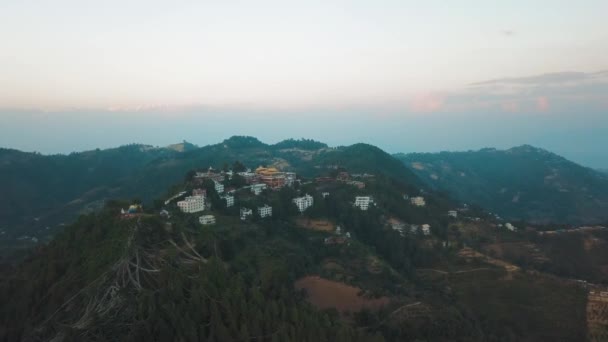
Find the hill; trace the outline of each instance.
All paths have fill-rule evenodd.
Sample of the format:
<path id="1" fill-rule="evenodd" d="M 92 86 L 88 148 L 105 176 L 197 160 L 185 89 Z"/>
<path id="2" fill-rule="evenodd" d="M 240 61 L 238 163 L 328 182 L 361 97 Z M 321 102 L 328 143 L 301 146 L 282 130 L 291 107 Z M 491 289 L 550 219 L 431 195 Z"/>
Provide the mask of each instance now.
<path id="1" fill-rule="evenodd" d="M 106 200 L 114 198 L 137 198 L 149 202 L 164 195 L 175 183 L 180 182 L 188 171 L 213 167 L 221 170 L 238 161 L 252 167 L 271 165 L 287 171 L 292 170 L 306 176 L 314 176 L 339 167 L 345 167 L 357 172 L 387 174 L 417 186 L 421 184 L 415 175 L 385 152 L 373 146 L 360 144 L 347 147 L 329 148 L 323 143 L 305 139 L 297 140 L 291 139 L 272 145 L 266 144 L 253 137 L 235 136 L 217 144 L 200 147 L 185 142 L 165 148 L 156 148 L 144 145 L 130 145 L 113 149 L 49 156 L 12 150 L 0 150 L 0 188 L 4 189 L 0 200 L 0 243 L 4 254 L 12 250 L 33 245 L 32 240 L 44 240 L 62 229 L 62 224 L 81 214 L 100 209 Z"/>
<path id="2" fill-rule="evenodd" d="M 608 221 L 608 176 L 591 169 L 576 164 L 550 152 L 530 146 L 525 145 L 506 150 L 484 149 L 478 151 L 399 154 L 395 156 L 424 181 L 428 186 L 445 191 L 464 202 L 479 205 L 508 219 L 522 219 L 534 222 L 595 223 Z"/>
<path id="3" fill-rule="evenodd" d="M 234 192 L 236 206 L 230 207 L 220 200 L 213 182 L 187 177 L 170 188 L 189 192 L 202 185 L 212 206 L 201 214 L 214 215 L 217 223 L 207 226 L 200 225 L 198 215 L 181 212 L 175 202 L 154 201 L 159 205 L 127 215 L 120 212 L 133 201 L 108 201 L 100 211 L 82 216 L 47 244 L 36 249 L 16 267 L 3 267 L 0 282 L 0 340 L 71 340 L 296 341 L 341 341 L 466 340 L 543 341 L 585 339 L 587 328 L 585 314 L 587 292 L 576 282 L 536 272 L 525 272 L 506 261 L 491 258 L 463 245 L 478 247 L 483 241 L 526 238 L 527 234 L 493 229 L 489 218 L 473 222 L 448 217 L 445 211 L 457 205 L 439 194 L 425 192 L 426 206 L 418 208 L 402 197 L 412 187 L 401 180 L 382 174 L 360 176 L 366 188 L 357 187 L 332 176 L 336 169 L 320 169 L 321 180 L 302 178 L 292 186 L 255 195 L 244 185 Z M 272 217 L 261 218 L 256 210 L 251 218 L 240 220 L 239 207 L 255 208 L 265 204 L 272 205 Z M 312 205 L 301 214 L 291 200 L 306 193 L 314 198 Z M 372 196 L 373 202 L 366 211 L 353 205 L 356 196 Z M 428 234 L 417 228 L 426 222 L 432 226 Z M 162 207 L 170 215 L 158 215 Z M 226 178 L 223 185 L 230 186 L 232 181 Z"/>

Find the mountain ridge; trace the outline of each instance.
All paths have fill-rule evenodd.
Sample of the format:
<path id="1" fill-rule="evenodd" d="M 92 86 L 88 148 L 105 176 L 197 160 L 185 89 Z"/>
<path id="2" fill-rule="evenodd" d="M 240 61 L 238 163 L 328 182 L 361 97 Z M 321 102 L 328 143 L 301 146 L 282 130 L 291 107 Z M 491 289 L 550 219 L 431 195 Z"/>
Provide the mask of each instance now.
<path id="1" fill-rule="evenodd" d="M 523 145 L 504 150 L 486 148 L 475 151 L 427 153 L 395 154 L 407 167 L 418 175 L 428 186 L 448 192 L 456 198 L 466 202 L 481 205 L 505 217 L 541 222 L 584 223 L 601 223 L 608 220 L 608 177 L 595 170 L 582 166 L 552 152 L 529 145 Z"/>

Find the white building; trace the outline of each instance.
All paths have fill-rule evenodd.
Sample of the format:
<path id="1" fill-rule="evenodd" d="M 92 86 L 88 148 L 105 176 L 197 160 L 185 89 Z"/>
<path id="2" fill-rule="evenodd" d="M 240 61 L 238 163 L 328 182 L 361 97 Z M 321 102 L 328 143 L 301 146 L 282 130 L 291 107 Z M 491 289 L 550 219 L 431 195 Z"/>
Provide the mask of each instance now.
<path id="1" fill-rule="evenodd" d="M 187 197 L 182 201 L 177 202 L 177 205 L 182 212 L 187 213 L 193 213 L 203 211 L 205 208 L 205 197 L 200 195 L 195 196 L 191 196 Z"/>
<path id="2" fill-rule="evenodd" d="M 337 226 L 335 231 L 336 235 L 341 235 L 341 227 L 339 226 Z"/>
<path id="3" fill-rule="evenodd" d="M 285 177 L 285 185 L 290 186 L 291 186 L 295 183 L 296 179 L 296 173 L 292 172 L 286 172 L 284 173 Z"/>
<path id="4" fill-rule="evenodd" d="M 455 210 L 449 210 L 448 212 L 448 216 L 450 217 L 457 218 L 457 216 L 458 212 Z"/>
<path id="5" fill-rule="evenodd" d="M 226 207 L 232 207 L 234 205 L 235 201 L 234 196 L 227 195 L 222 198 L 226 201 Z"/>
<path id="6" fill-rule="evenodd" d="M 423 235 L 430 235 L 431 231 L 430 230 L 431 226 L 428 224 L 423 224 L 421 227 L 421 228 Z"/>
<path id="7" fill-rule="evenodd" d="M 294 204 L 295 203 L 298 208 L 300 212 L 304 212 L 305 210 L 313 205 L 313 197 L 307 194 L 306 195 L 301 197 L 295 198 L 292 200 Z"/>
<path id="8" fill-rule="evenodd" d="M 241 220 L 245 220 L 249 217 L 252 216 L 253 212 L 251 209 L 245 208 L 240 208 L 240 216 Z"/>
<path id="9" fill-rule="evenodd" d="M 368 210 L 369 206 L 369 205 L 373 203 L 373 199 L 371 197 L 367 196 L 358 196 L 355 199 L 355 201 L 354 205 L 364 211 Z"/>
<path id="10" fill-rule="evenodd" d="M 258 207 L 258 213 L 261 218 L 270 217 L 272 216 L 272 207 L 267 205 L 262 206 L 264 207 Z"/>
<path id="11" fill-rule="evenodd" d="M 216 222 L 214 215 L 201 215 L 203 216 L 199 217 L 199 222 L 203 225 L 208 225 L 215 224 Z"/>
<path id="12" fill-rule="evenodd" d="M 323 198 L 325 198 L 329 196 L 331 194 L 328 192 L 323 192 L 322 194 Z"/>
<path id="13" fill-rule="evenodd" d="M 508 230 L 513 231 L 517 231 L 517 228 L 510 223 L 507 223 L 504 225 Z"/>
<path id="14" fill-rule="evenodd" d="M 219 194 L 224 192 L 224 185 L 222 183 L 215 181 L 214 182 L 214 186 L 217 193 Z"/>
<path id="15" fill-rule="evenodd" d="M 262 191 L 267 188 L 267 185 L 264 183 L 260 183 L 256 184 L 252 184 L 251 187 L 251 192 L 257 195 L 261 194 Z"/>
<path id="16" fill-rule="evenodd" d="M 419 206 L 421 207 L 426 205 L 424 197 L 419 196 L 410 198 L 411 205 Z"/>

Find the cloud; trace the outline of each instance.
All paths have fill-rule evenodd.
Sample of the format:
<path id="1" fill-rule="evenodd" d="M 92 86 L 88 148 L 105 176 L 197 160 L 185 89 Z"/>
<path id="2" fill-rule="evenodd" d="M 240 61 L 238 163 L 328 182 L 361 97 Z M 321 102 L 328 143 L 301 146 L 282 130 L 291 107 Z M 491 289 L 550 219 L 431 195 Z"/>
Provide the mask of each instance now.
<path id="1" fill-rule="evenodd" d="M 509 37 L 513 36 L 514 34 L 515 36 L 515 32 L 512 30 L 506 29 L 508 30 L 503 30 L 501 33 L 506 36 Z"/>
<path id="2" fill-rule="evenodd" d="M 441 107 L 441 111 L 499 113 L 518 113 L 523 115 L 531 113 L 558 113 L 605 112 L 608 95 L 608 70 L 593 72 L 566 71 L 519 77 L 508 77 L 482 81 L 473 83 L 445 95 Z"/>
<path id="3" fill-rule="evenodd" d="M 527 85 L 534 84 L 538 85 L 545 84 L 556 84 L 582 81 L 594 78 L 596 76 L 600 76 L 603 74 L 596 73 L 574 72 L 567 71 L 563 72 L 549 73 L 525 77 L 505 78 L 496 79 L 483 81 L 470 84 L 472 86 L 479 86 L 497 84 L 518 84 Z"/>

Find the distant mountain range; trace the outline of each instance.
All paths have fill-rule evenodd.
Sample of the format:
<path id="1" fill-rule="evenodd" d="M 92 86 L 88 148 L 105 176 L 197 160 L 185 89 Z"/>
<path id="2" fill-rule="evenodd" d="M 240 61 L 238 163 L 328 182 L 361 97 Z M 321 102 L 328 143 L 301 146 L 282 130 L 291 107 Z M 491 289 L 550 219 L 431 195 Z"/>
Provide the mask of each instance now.
<path id="1" fill-rule="evenodd" d="M 505 150 L 499 150 L 488 148 L 477 151 L 399 154 L 394 156 L 400 160 L 429 186 L 445 191 L 462 201 L 479 205 L 506 218 L 527 220 L 537 222 L 590 223 L 604 222 L 608 220 L 608 175 L 576 164 L 548 151 L 525 145 Z"/>

